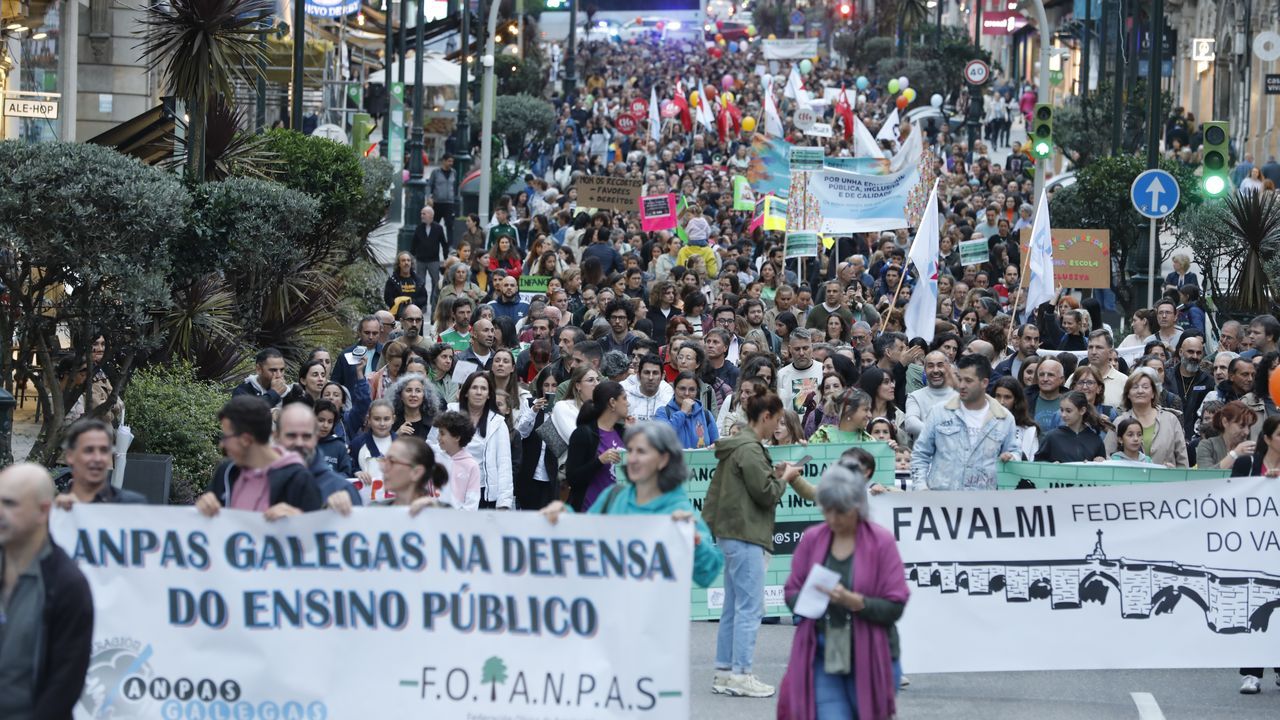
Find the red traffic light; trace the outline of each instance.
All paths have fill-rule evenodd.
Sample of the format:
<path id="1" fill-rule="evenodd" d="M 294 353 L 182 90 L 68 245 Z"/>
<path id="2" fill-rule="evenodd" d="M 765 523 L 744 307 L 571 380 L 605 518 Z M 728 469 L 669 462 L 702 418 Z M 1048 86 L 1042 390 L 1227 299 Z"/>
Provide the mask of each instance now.
<path id="1" fill-rule="evenodd" d="M 839 6 L 839 11 L 840 15 L 847 18 L 852 14 L 852 5 L 849 3 L 841 3 Z"/>

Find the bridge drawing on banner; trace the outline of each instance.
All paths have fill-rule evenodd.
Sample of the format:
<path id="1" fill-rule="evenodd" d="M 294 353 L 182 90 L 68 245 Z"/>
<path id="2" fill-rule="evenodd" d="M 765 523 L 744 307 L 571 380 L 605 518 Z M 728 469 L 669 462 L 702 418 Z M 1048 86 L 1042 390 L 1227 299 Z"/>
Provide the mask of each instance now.
<path id="1" fill-rule="evenodd" d="M 1121 618 L 1146 620 L 1153 615 L 1168 614 L 1184 598 L 1202 609 L 1209 629 L 1219 634 L 1267 632 L 1272 613 L 1280 608 L 1280 575 L 1257 571 L 1210 568 L 1167 561 L 1108 559 L 1102 547 L 1102 530 L 1092 551 L 1082 559 L 1021 561 L 941 561 L 904 563 L 908 581 L 922 588 L 938 587 L 942 594 L 958 594 L 963 590 L 970 596 L 994 596 L 1003 592 L 1006 602 L 1025 602 L 1048 599 L 1052 610 L 1080 609 L 1087 601 L 1105 605 L 1112 589 L 1120 593 Z"/>

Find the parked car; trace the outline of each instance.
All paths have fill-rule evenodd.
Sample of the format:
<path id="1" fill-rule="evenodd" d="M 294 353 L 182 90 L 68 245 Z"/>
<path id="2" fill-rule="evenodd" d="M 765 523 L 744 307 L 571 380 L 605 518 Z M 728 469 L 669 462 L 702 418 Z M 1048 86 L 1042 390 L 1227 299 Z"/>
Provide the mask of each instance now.
<path id="1" fill-rule="evenodd" d="M 733 20 L 722 20 L 709 25 L 709 29 L 706 29 L 706 40 L 714 40 L 717 34 L 723 36 L 726 42 L 731 41 L 743 41 L 747 40 L 751 37 L 747 32 L 747 27 L 751 24 L 745 21 Z"/>

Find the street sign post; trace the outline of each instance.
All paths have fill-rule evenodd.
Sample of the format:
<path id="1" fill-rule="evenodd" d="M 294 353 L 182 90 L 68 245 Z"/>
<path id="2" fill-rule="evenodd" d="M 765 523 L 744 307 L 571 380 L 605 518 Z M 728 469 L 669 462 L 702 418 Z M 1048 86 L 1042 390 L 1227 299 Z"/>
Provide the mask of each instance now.
<path id="1" fill-rule="evenodd" d="M 1142 215 L 1150 219 L 1149 254 L 1149 278 L 1147 304 L 1148 309 L 1154 304 L 1155 282 L 1155 259 L 1158 253 L 1158 228 L 1159 220 L 1167 216 L 1175 210 L 1180 200 L 1180 189 L 1176 180 L 1170 173 L 1159 169 L 1150 169 L 1137 176 L 1131 186 L 1131 201 L 1135 209 Z"/>
<path id="2" fill-rule="evenodd" d="M 964 73 L 966 81 L 973 85 L 981 85 L 986 83 L 990 75 L 990 68 L 986 63 L 979 59 L 975 59 L 967 63 L 964 69 Z"/>

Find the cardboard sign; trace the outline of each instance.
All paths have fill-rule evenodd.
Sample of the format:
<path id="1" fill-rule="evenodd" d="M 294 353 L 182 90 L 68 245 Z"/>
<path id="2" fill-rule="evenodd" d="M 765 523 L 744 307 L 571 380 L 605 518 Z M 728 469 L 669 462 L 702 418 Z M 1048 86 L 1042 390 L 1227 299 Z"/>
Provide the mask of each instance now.
<path id="1" fill-rule="evenodd" d="M 551 276 L 541 275 L 521 275 L 518 281 L 518 287 L 520 292 L 524 293 L 545 294 L 548 290 L 548 286 Z"/>
<path id="2" fill-rule="evenodd" d="M 676 201 L 675 194 L 640 197 L 638 201 L 642 230 L 648 232 L 675 228 L 677 224 Z"/>
<path id="3" fill-rule="evenodd" d="M 643 180 L 605 176 L 592 176 L 582 175 L 573 182 L 578 191 L 578 206 L 585 207 L 625 212 L 633 208 L 642 190 Z"/>
<path id="4" fill-rule="evenodd" d="M 803 131 L 805 135 L 815 137 L 828 138 L 833 136 L 834 132 L 832 123 L 815 122 L 808 128 Z"/>
<path id="5" fill-rule="evenodd" d="M 787 227 L 787 222 L 788 201 L 774 196 L 770 196 L 764 199 L 763 228 L 767 231 L 785 231 Z"/>
<path id="6" fill-rule="evenodd" d="M 1110 231 L 1105 229 L 1052 229 L 1054 276 L 1055 287 L 1084 288 L 1111 288 Z M 1031 232 L 1031 228 L 1024 228 L 1020 233 L 1020 248 L 1025 257 Z M 1022 287 L 1027 287 L 1030 273 L 1026 273 L 1022 280 Z"/>

